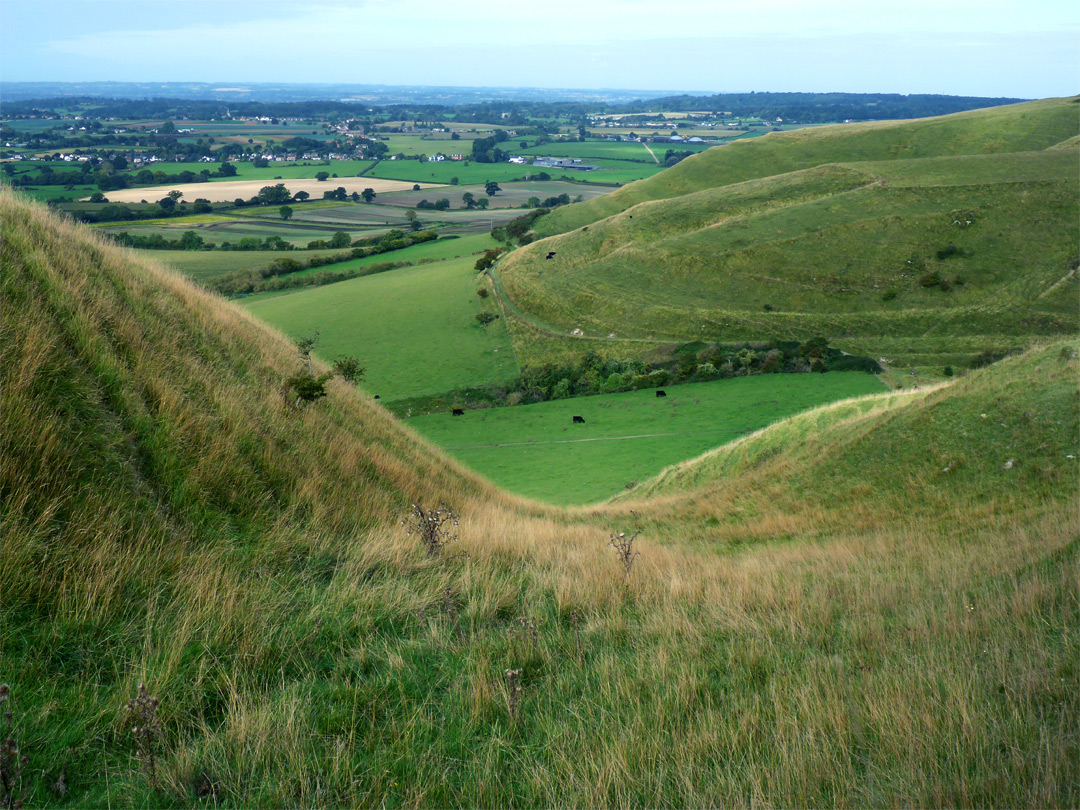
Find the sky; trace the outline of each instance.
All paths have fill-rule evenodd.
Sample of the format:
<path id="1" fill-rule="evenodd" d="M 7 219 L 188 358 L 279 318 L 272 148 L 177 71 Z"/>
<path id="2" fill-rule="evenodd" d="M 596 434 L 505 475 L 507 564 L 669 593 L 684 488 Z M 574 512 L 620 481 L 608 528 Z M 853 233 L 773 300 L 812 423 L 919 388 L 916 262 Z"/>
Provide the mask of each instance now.
<path id="1" fill-rule="evenodd" d="M 121 0 L 0 0 L 0 81 L 193 81 L 232 85 L 245 82 L 295 82 L 572 88 L 622 88 L 722 92 L 765 91 L 934 93 L 1031 98 L 1080 93 L 1080 3 L 1075 0 L 980 0 L 895 0 L 891 3 L 862 0 L 550 0 L 526 3 L 478 3 L 453 0 Z"/>

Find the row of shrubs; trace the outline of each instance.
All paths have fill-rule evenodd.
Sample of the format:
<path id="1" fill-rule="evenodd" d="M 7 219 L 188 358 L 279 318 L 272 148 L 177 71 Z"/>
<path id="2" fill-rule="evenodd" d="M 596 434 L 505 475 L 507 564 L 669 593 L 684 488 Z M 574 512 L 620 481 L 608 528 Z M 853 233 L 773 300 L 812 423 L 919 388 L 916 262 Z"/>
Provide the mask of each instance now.
<path id="1" fill-rule="evenodd" d="M 305 260 L 283 257 L 274 260 L 262 268 L 238 270 L 221 276 L 206 283 L 207 287 L 223 295 L 233 296 L 286 288 L 330 283 L 370 274 L 370 267 L 335 273 L 322 273 L 298 278 L 287 284 L 269 284 L 268 280 L 286 277 L 301 271 L 391 252 L 439 238 L 435 232 L 425 231 L 409 234 L 396 230 L 380 236 L 354 240 L 352 249 L 338 253 L 311 257 Z M 389 262 L 372 266 L 379 268 L 378 272 L 409 265 L 411 262 Z M 322 279 L 318 282 L 313 282 L 308 279 Z"/>
<path id="2" fill-rule="evenodd" d="M 511 384 L 463 389 L 446 394 L 395 403 L 395 410 L 413 415 L 444 410 L 448 407 L 494 407 L 533 403 L 579 396 L 655 388 L 675 384 L 771 373 L 799 373 L 841 371 L 881 372 L 881 367 L 870 358 L 849 355 L 829 346 L 824 338 L 814 338 L 803 343 L 776 341 L 738 346 L 696 343 L 679 346 L 672 361 L 655 364 L 637 359 L 605 359 L 593 351 L 586 352 L 576 362 L 528 368 Z"/>
<path id="3" fill-rule="evenodd" d="M 284 275 L 261 280 L 253 277 L 242 280 L 233 280 L 226 284 L 220 283 L 223 279 L 216 279 L 207 283 L 208 288 L 227 296 L 235 296 L 320 286 L 392 270 L 413 265 L 408 261 L 378 263 L 363 267 L 340 271 L 323 270 L 316 273 L 305 275 Z"/>

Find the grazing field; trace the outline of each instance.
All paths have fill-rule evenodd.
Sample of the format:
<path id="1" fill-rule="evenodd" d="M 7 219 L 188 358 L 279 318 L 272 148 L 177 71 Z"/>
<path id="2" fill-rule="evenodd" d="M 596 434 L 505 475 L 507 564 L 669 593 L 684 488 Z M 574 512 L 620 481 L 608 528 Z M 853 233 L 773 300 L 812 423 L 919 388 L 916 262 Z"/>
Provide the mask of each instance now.
<path id="1" fill-rule="evenodd" d="M 493 304 L 478 299 L 474 257 L 466 257 L 410 267 L 284 295 L 241 301 L 251 313 L 295 338 L 321 332 L 315 354 L 330 361 L 340 355 L 355 355 L 367 369 L 363 389 L 386 400 L 438 393 L 465 385 L 478 385 L 512 380 L 519 372 L 502 319 L 482 327 L 474 317 L 482 308 L 493 309 Z M 374 259 L 388 262 L 397 258 L 392 253 Z"/>
<path id="2" fill-rule="evenodd" d="M 305 259 L 340 254 L 342 250 L 305 251 L 301 253 L 285 254 L 279 251 L 230 251 L 134 250 L 133 253 L 144 260 L 158 263 L 175 270 L 198 282 L 206 282 L 231 272 L 263 268 L 283 256 L 298 257 Z"/>
<path id="3" fill-rule="evenodd" d="M 567 141 L 555 141 L 540 145 L 531 145 L 523 149 L 514 141 L 507 142 L 511 145 L 508 151 L 517 154 L 532 156 L 548 156 L 578 158 L 591 162 L 595 160 L 623 160 L 647 163 L 657 163 L 649 149 L 662 161 L 666 150 L 670 148 L 685 151 L 701 151 L 718 144 L 689 144 L 624 142 L 591 140 L 585 142 Z"/>
<path id="4" fill-rule="evenodd" d="M 202 198 L 212 202 L 230 202 L 238 198 L 247 199 L 256 196 L 262 187 L 283 182 L 292 194 L 305 190 L 314 197 L 321 197 L 324 191 L 332 191 L 339 187 L 345 188 L 347 193 L 361 192 L 366 188 L 371 188 L 377 193 L 410 189 L 413 184 L 394 180 L 378 179 L 371 177 L 342 177 L 319 181 L 312 176 L 294 178 L 287 181 L 261 180 L 226 181 L 211 183 L 168 184 L 146 188 L 124 189 L 109 192 L 107 196 L 112 203 L 138 202 L 143 199 L 160 198 L 172 190 L 180 191 L 187 200 Z"/>
<path id="5" fill-rule="evenodd" d="M 434 414 L 413 418 L 407 423 L 466 465 L 511 492 L 561 505 L 590 503 L 610 497 L 676 463 L 733 440 L 801 411 L 837 400 L 888 390 L 871 374 L 851 372 L 824 374 L 775 374 L 666 387 L 667 396 L 659 399 L 654 390 L 592 396 L 522 406 L 466 411 L 464 415 Z M 583 416 L 585 424 L 573 424 L 574 416 Z"/>
<path id="6" fill-rule="evenodd" d="M 1054 149 L 1037 152 L 838 164 L 715 188 L 641 205 L 582 229 L 534 243 L 511 254 L 497 268 L 501 287 L 519 309 L 562 334 L 581 328 L 587 335 L 679 340 L 803 339 L 812 334 L 839 336 L 844 349 L 913 365 L 912 344 L 896 349 L 903 339 L 936 339 L 938 356 L 979 335 L 990 345 L 1006 336 L 1019 346 L 1031 335 L 1072 334 L 1078 329 L 1075 269 L 1080 188 L 1075 150 Z M 562 214 L 560 208 L 537 223 Z"/>

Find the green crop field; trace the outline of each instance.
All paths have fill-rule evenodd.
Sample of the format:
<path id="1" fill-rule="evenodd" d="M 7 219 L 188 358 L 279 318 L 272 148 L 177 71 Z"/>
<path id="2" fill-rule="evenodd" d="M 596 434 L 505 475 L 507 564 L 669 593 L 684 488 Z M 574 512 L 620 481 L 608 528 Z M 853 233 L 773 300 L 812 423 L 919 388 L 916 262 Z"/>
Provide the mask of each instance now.
<path id="1" fill-rule="evenodd" d="M 241 300 L 251 313 L 296 338 L 320 332 L 316 354 L 329 360 L 341 355 L 356 355 L 368 369 L 363 388 L 389 402 L 395 399 L 443 392 L 461 386 L 501 382 L 517 377 L 518 369 L 506 330 L 501 319 L 482 327 L 474 317 L 481 309 L 494 307 L 476 296 L 475 258 L 466 257 L 410 267 L 290 294 Z M 392 261 L 397 255 L 386 254 L 371 261 Z"/>
<path id="2" fill-rule="evenodd" d="M 463 416 L 436 414 L 412 418 L 408 424 L 494 483 L 513 492 L 556 504 L 583 504 L 605 499 L 673 464 L 750 433 L 792 414 L 840 399 L 885 391 L 886 387 L 871 374 L 844 372 L 825 374 L 775 374 L 666 387 L 667 397 L 657 398 L 653 389 L 486 410 L 467 410 Z M 584 425 L 571 422 L 577 414 L 585 419 Z"/>

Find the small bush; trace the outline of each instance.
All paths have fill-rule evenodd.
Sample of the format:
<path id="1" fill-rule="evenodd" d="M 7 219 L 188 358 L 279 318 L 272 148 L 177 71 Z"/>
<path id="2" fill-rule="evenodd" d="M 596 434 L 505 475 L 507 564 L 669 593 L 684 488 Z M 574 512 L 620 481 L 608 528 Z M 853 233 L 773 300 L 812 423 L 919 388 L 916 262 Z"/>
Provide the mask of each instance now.
<path id="1" fill-rule="evenodd" d="M 893 300 L 897 297 L 898 293 L 895 289 L 889 289 L 884 292 L 881 297 L 881 301 L 889 301 Z"/>
<path id="2" fill-rule="evenodd" d="M 944 376 L 947 377 L 954 377 L 954 368 L 950 365 L 946 365 L 943 370 Z"/>
<path id="3" fill-rule="evenodd" d="M 477 296 L 483 299 L 488 297 L 489 293 L 488 289 L 485 287 L 480 287 L 476 292 Z"/>
<path id="4" fill-rule="evenodd" d="M 919 276 L 918 282 L 922 288 L 930 288 L 939 285 L 943 279 L 938 271 L 932 271 Z"/>
<path id="5" fill-rule="evenodd" d="M 498 318 L 498 316 L 489 311 L 482 311 L 477 313 L 475 317 L 480 324 L 485 326 Z"/>

